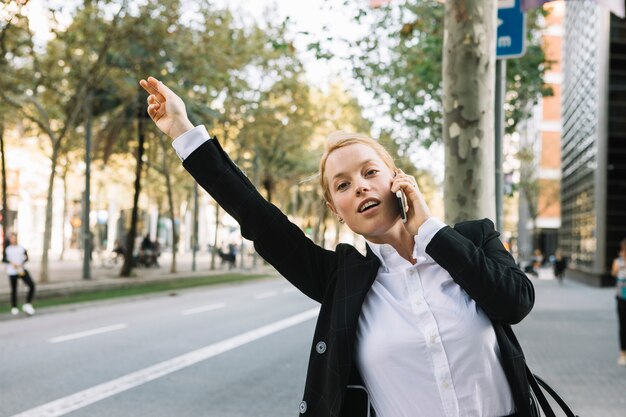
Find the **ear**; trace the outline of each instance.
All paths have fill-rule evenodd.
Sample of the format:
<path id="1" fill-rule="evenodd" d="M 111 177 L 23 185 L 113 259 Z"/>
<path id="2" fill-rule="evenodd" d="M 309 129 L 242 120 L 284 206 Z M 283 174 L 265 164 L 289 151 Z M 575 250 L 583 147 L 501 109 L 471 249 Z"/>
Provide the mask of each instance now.
<path id="1" fill-rule="evenodd" d="M 335 215 L 339 215 L 338 214 L 336 210 L 332 204 L 333 203 L 331 203 L 327 201 L 326 204 L 326 205 Z"/>

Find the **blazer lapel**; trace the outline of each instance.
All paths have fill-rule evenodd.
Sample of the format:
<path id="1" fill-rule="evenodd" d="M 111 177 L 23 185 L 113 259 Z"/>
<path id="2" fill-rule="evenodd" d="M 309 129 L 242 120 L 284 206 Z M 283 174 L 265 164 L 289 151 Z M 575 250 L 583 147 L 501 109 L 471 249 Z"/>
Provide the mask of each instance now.
<path id="1" fill-rule="evenodd" d="M 353 362 L 353 353 L 359 316 L 363 302 L 376 277 L 381 262 L 367 246 L 367 253 L 365 257 L 352 248 L 353 250 L 347 252 L 345 257 L 339 257 L 344 263 L 339 265 L 335 308 L 340 310 L 340 314 L 334 314 L 335 321 L 334 325 L 337 333 L 337 341 L 339 345 L 339 366 L 344 367 L 350 367 Z"/>

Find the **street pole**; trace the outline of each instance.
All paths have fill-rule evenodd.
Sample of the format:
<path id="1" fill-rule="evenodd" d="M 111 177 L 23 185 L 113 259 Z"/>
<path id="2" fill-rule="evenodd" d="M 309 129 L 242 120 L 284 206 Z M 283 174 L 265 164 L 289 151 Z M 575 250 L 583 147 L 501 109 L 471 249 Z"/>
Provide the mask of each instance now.
<path id="1" fill-rule="evenodd" d="M 91 279 L 90 256 L 92 250 L 91 245 L 91 236 L 89 228 L 90 200 L 90 184 L 91 140 L 91 104 L 92 96 L 89 92 L 86 97 L 85 108 L 85 186 L 83 210 L 83 246 L 84 250 L 83 261 L 83 279 L 87 280 Z"/>
<path id="2" fill-rule="evenodd" d="M 503 229 L 503 171 L 502 167 L 503 159 L 503 145 L 505 114 L 504 108 L 506 85 L 506 60 L 497 58 L 495 68 L 495 76 L 496 80 L 495 93 L 495 176 L 495 193 L 496 215 L 496 230 L 502 233 Z"/>
<path id="3" fill-rule="evenodd" d="M 196 271 L 196 254 L 198 246 L 198 186 L 197 182 L 194 182 L 194 192 L 193 197 L 194 201 L 193 218 L 193 229 L 192 250 L 192 271 Z"/>

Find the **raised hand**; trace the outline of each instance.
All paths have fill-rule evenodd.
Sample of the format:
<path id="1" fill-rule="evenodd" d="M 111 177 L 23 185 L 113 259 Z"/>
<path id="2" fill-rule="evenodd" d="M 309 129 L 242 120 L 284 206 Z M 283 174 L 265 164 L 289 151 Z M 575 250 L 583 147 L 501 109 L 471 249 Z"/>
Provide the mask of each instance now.
<path id="1" fill-rule="evenodd" d="M 149 94 L 147 99 L 148 105 L 148 114 L 160 130 L 171 138 L 174 139 L 193 128 L 193 126 L 187 116 L 185 105 L 181 98 L 164 84 L 153 77 L 149 76 L 146 80 L 140 80 L 139 83 Z"/>

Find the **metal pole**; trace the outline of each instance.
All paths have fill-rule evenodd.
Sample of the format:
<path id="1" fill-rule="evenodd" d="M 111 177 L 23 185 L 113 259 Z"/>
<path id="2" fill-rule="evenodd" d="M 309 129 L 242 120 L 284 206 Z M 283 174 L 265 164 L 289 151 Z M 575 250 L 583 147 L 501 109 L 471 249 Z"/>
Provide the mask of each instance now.
<path id="1" fill-rule="evenodd" d="M 90 256 L 92 251 L 91 244 L 91 235 L 89 227 L 90 201 L 90 184 L 91 140 L 91 102 L 92 98 L 91 93 L 88 93 L 85 104 L 85 186 L 83 210 L 83 245 L 84 249 L 83 264 L 83 279 L 87 280 L 91 279 Z"/>
<path id="2" fill-rule="evenodd" d="M 499 232 L 503 232 L 503 172 L 502 168 L 503 152 L 503 148 L 502 144 L 504 135 L 504 124 L 505 120 L 504 101 L 506 86 L 506 61 L 503 59 L 497 59 L 495 69 L 496 84 L 495 89 L 495 174 L 495 193 L 496 215 L 496 228 Z"/>
<path id="3" fill-rule="evenodd" d="M 198 246 L 198 186 L 197 182 L 194 182 L 194 192 L 193 197 L 194 201 L 193 218 L 193 229 L 192 250 L 192 271 L 196 271 L 196 254 Z"/>

